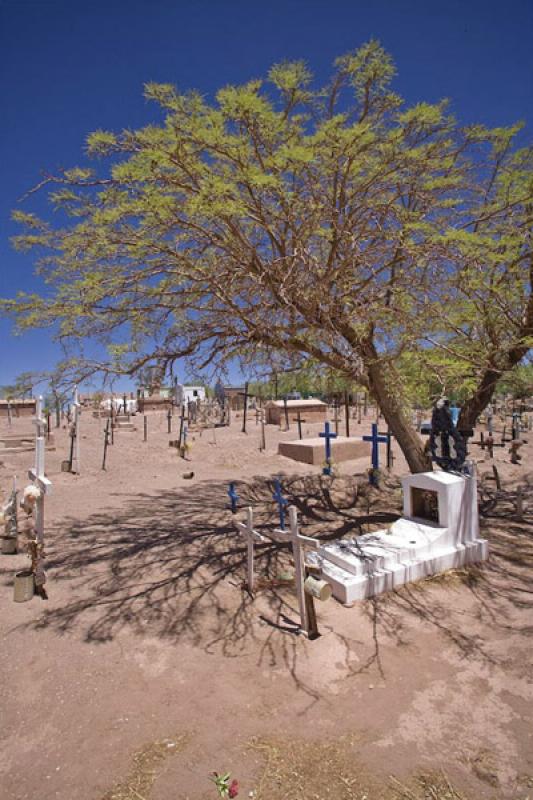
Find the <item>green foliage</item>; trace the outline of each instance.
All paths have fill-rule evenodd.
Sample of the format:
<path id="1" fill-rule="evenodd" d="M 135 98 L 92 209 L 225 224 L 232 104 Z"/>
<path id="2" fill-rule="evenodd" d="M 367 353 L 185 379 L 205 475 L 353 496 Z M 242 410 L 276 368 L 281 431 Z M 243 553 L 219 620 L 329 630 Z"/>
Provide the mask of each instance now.
<path id="1" fill-rule="evenodd" d="M 169 84 L 146 83 L 145 96 L 160 107 L 164 119 L 138 130 L 96 131 L 87 138 L 87 154 L 97 162 L 95 168 L 75 167 L 56 176 L 49 200 L 61 213 L 52 225 L 31 214 L 16 213 L 24 231 L 13 244 L 37 252 L 37 267 L 48 286 L 43 297 L 24 293 L 2 303 L 4 311 L 15 316 L 20 330 L 49 325 L 68 348 L 68 373 L 134 373 L 150 361 L 165 367 L 183 356 L 198 373 L 235 359 L 264 363 L 275 353 L 322 367 L 350 386 L 361 381 L 377 394 L 390 419 L 400 419 L 409 402 L 426 400 L 442 385 L 466 398 L 487 373 L 502 376 L 526 356 L 533 337 L 531 228 L 532 150 L 514 147 L 520 125 L 490 130 L 478 125 L 461 129 L 445 102 L 407 106 L 390 88 L 396 71 L 391 58 L 375 40 L 338 59 L 328 85 L 317 87 L 307 66 L 301 61 L 275 64 L 265 80 L 220 88 L 213 103 L 194 92 L 182 93 Z M 84 345 L 88 338 L 98 343 L 101 358 L 87 359 Z"/>

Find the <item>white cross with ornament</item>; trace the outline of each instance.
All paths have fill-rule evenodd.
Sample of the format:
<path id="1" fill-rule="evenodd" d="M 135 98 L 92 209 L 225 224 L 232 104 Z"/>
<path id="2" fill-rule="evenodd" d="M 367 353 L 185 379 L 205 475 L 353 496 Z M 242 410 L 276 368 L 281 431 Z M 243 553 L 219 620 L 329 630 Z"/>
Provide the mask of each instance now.
<path id="1" fill-rule="evenodd" d="M 34 482 L 41 492 L 41 497 L 37 500 L 35 510 L 35 525 L 36 539 L 41 546 L 44 541 L 44 497 L 52 493 L 52 483 L 45 475 L 45 428 L 46 422 L 42 413 L 42 397 L 38 397 L 36 403 L 36 417 L 34 421 L 36 428 L 35 453 L 35 464 L 34 468 L 29 470 L 28 475 L 30 479 Z"/>

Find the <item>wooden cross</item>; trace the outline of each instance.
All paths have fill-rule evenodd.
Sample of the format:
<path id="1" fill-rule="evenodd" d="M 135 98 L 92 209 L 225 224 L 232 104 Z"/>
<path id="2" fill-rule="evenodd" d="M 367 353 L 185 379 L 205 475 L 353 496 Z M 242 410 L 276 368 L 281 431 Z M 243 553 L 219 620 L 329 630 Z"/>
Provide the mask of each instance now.
<path id="1" fill-rule="evenodd" d="M 345 433 L 346 437 L 350 436 L 349 414 L 350 400 L 350 396 L 346 390 L 344 393 L 345 418 Z"/>
<path id="2" fill-rule="evenodd" d="M 289 532 L 277 528 L 273 534 L 290 540 L 292 549 L 295 566 L 296 589 L 301 623 L 300 626 L 302 631 L 309 633 L 309 620 L 306 607 L 304 586 L 305 580 L 305 556 L 302 550 L 303 545 L 308 545 L 315 549 L 320 548 L 320 541 L 300 534 L 298 525 L 297 510 L 295 506 L 289 506 L 288 510 L 289 520 Z"/>
<path id="3" fill-rule="evenodd" d="M 239 396 L 243 396 L 244 400 L 243 416 L 243 420 L 242 433 L 246 433 L 247 406 L 248 404 L 248 386 L 249 386 L 248 382 L 245 382 L 244 392 L 238 392 Z"/>
<path id="4" fill-rule="evenodd" d="M 297 423 L 298 427 L 299 439 L 302 440 L 302 423 L 306 423 L 306 420 L 302 420 L 301 417 L 300 410 L 297 410 Z"/>
<path id="5" fill-rule="evenodd" d="M 338 435 L 339 419 L 339 407 L 337 398 L 335 398 L 334 403 L 334 419 L 335 431 L 335 435 Z"/>
<path id="6" fill-rule="evenodd" d="M 78 396 L 78 389 L 76 385 L 74 390 L 74 394 L 72 406 L 73 408 L 74 443 L 73 456 L 72 461 L 71 470 L 77 474 L 80 474 L 80 433 L 79 429 L 80 425 L 80 415 L 81 417 L 80 408 L 81 408 Z"/>
<path id="7" fill-rule="evenodd" d="M 237 529 L 246 536 L 247 544 L 247 587 L 249 592 L 253 593 L 255 585 L 254 562 L 254 543 L 267 541 L 263 535 L 254 530 L 253 523 L 253 510 L 251 506 L 246 509 L 246 523 L 238 522 L 236 524 Z"/>
<path id="8" fill-rule="evenodd" d="M 236 522 L 236 528 L 247 537 L 247 586 L 249 591 L 253 592 L 255 584 L 254 563 L 254 543 L 259 542 L 263 543 L 270 539 L 274 540 L 290 541 L 295 565 L 295 574 L 297 595 L 300 618 L 300 629 L 306 633 L 310 633 L 310 622 L 306 606 L 304 583 L 305 579 L 305 558 L 302 548 L 305 544 L 317 550 L 320 546 L 320 541 L 299 534 L 296 506 L 290 506 L 288 510 L 290 526 L 289 531 L 277 529 L 265 536 L 254 529 L 253 524 L 253 509 L 249 506 L 246 511 L 246 523 Z"/>

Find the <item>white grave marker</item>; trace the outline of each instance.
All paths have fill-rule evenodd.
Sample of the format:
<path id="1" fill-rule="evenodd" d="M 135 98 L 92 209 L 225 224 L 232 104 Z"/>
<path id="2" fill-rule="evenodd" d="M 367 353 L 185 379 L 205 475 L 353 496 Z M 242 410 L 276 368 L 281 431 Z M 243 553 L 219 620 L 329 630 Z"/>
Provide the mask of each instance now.
<path id="1" fill-rule="evenodd" d="M 45 421 L 42 415 L 42 398 L 40 395 L 36 402 L 36 418 L 34 422 L 36 429 L 35 454 L 35 464 L 34 468 L 29 470 L 28 475 L 31 480 L 37 485 L 41 493 L 40 498 L 37 500 L 35 510 L 35 526 L 36 538 L 39 545 L 43 545 L 44 541 L 44 504 L 45 496 L 51 494 L 52 490 L 52 483 L 45 475 Z"/>

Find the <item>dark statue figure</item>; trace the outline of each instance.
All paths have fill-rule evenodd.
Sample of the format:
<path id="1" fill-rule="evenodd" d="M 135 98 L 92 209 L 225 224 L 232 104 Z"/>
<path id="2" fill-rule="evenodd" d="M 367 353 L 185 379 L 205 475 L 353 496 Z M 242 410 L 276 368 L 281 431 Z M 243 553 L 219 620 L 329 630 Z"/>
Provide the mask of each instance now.
<path id="1" fill-rule="evenodd" d="M 454 427 L 448 399 L 442 397 L 435 405 L 432 415 L 429 444 L 432 458 L 444 471 L 460 471 L 466 459 L 466 445 L 465 440 L 459 431 Z"/>

